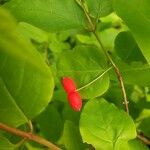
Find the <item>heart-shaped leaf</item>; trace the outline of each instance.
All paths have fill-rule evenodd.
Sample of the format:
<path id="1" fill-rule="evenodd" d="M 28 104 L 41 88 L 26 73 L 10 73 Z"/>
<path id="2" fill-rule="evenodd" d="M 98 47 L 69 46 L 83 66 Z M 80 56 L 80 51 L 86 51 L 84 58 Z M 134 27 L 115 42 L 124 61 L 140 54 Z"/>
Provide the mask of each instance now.
<path id="1" fill-rule="evenodd" d="M 117 148 L 119 143 L 123 141 L 127 141 L 136 137 L 136 129 L 133 120 L 124 112 L 108 102 L 101 98 L 102 99 L 95 99 L 88 101 L 84 108 L 82 114 L 81 112 L 80 125 L 80 130 L 83 141 L 93 145 L 97 150 L 115 150 L 116 146 Z"/>
<path id="2" fill-rule="evenodd" d="M 76 83 L 78 88 L 82 87 L 95 79 L 99 76 L 105 71 L 107 66 L 106 63 L 105 56 L 101 53 L 97 47 L 91 46 L 78 46 L 72 51 L 63 52 L 57 64 L 58 72 L 60 77 L 67 76 L 68 76 L 75 80 Z M 105 92 L 106 92 L 109 86 L 109 78 L 108 74 L 106 74 L 100 78 L 92 84 L 89 86 L 79 91 L 81 93 L 82 97 L 83 98 L 87 99 L 89 98 L 93 98 L 101 95 Z"/>

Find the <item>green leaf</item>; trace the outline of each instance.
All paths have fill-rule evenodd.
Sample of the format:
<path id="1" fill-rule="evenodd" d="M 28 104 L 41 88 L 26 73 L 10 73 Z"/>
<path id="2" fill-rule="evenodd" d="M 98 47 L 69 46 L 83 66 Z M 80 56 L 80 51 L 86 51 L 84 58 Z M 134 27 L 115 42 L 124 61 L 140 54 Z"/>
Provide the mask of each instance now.
<path id="1" fill-rule="evenodd" d="M 140 62 L 132 62 L 129 66 L 129 64 L 123 62 L 122 60 L 116 59 L 115 61 L 122 74 L 124 83 L 132 85 L 134 85 L 147 86 L 149 87 L 150 83 L 150 65 L 148 64 L 143 64 Z M 117 79 L 115 75 L 116 74 L 111 73 L 111 79 L 117 81 Z"/>
<path id="2" fill-rule="evenodd" d="M 91 0 L 86 0 L 87 5 L 89 10 L 89 13 L 97 19 L 100 17 L 103 17 L 111 13 L 113 9 L 112 8 L 112 0 L 93 0 L 95 1 Z"/>
<path id="3" fill-rule="evenodd" d="M 97 47 L 91 46 L 78 46 L 72 51 L 68 51 L 63 53 L 58 61 L 57 65 L 58 71 L 60 77 L 67 76 L 68 76 L 74 79 L 77 84 L 78 89 L 79 88 L 87 84 L 92 81 L 100 75 L 106 70 L 106 63 L 105 56 L 99 51 Z M 89 86 L 79 91 L 81 92 L 82 98 L 88 99 L 89 98 L 93 98 L 101 95 L 105 92 L 106 92 L 109 87 L 109 78 L 108 74 L 105 74 L 105 75 Z"/>
<path id="4" fill-rule="evenodd" d="M 70 49 L 70 46 L 68 42 L 63 42 L 66 41 L 69 36 L 69 35 L 67 36 L 66 30 L 65 33 L 62 34 L 62 31 L 61 34 L 59 34 L 59 36 L 58 36 L 58 34 L 52 33 L 52 34 L 49 34 L 49 48 L 52 52 L 56 60 L 62 52 L 62 51 Z M 59 36 L 63 36 L 63 34 L 65 34 L 67 36 L 67 38 L 64 39 L 60 39 L 60 37 Z M 65 33 L 66 33 L 66 34 Z M 70 34 L 70 33 L 69 34 Z M 63 37 L 62 37 L 63 38 Z"/>
<path id="5" fill-rule="evenodd" d="M 148 62 L 149 64 L 150 62 L 150 50 L 149 52 L 150 46 L 150 16 L 148 12 L 150 12 L 150 6 L 149 8 L 150 2 L 149 0 L 144 0 L 140 1 L 134 0 L 126 1 L 128 0 L 114 0 L 114 8 L 118 15 L 123 19 L 130 29 L 135 39 L 143 54 Z"/>
<path id="6" fill-rule="evenodd" d="M 25 115 L 21 109 L 16 103 L 14 99 L 9 92 L 2 78 L 0 78 L 0 95 L 1 93 L 0 100 L 1 98 L 0 103 L 0 122 L 3 122 L 8 123 L 12 125 L 19 125 L 23 123 L 23 122 L 27 122 L 28 120 L 28 119 Z"/>
<path id="7" fill-rule="evenodd" d="M 31 44 L 23 38 L 23 36 L 16 31 L 15 24 L 11 16 L 4 10 L 0 9 L 0 21 L 1 19 L 0 28 L 0 122 L 6 123 L 14 126 L 18 126 L 24 123 L 29 119 L 31 119 L 41 112 L 45 108 L 49 102 L 51 98 L 53 91 L 54 86 L 52 74 L 49 67 L 46 64 L 39 53 L 37 51 Z"/>
<path id="8" fill-rule="evenodd" d="M 118 108 L 123 109 L 124 109 L 124 104 L 123 106 L 122 101 L 123 97 L 122 99 L 122 93 L 120 87 L 117 82 L 115 82 L 111 83 L 111 84 L 108 91 L 107 92 L 104 96 L 107 100 L 108 101 L 115 104 Z M 131 85 L 125 85 L 125 86 L 127 97 L 130 96 L 131 96 L 131 92 L 133 88 L 131 88 Z"/>
<path id="9" fill-rule="evenodd" d="M 60 113 L 61 111 L 62 118 L 64 122 L 67 120 L 71 121 L 72 122 L 76 125 L 80 124 L 79 123 L 80 113 L 82 112 L 75 112 L 70 106 L 68 102 L 66 94 L 63 89 L 62 90 L 58 90 L 54 91 L 53 100 L 56 102 L 55 105 L 59 111 Z"/>
<path id="10" fill-rule="evenodd" d="M 40 29 L 34 26 L 33 26 L 30 24 L 24 22 L 20 22 L 17 27 L 17 31 L 23 35 L 27 40 L 32 42 L 33 46 L 38 50 L 45 60 L 47 60 L 47 53 L 48 41 L 49 43 L 48 38 L 48 33 L 47 33 Z"/>
<path id="11" fill-rule="evenodd" d="M 15 150 L 15 145 L 13 144 L 7 139 L 3 137 L 0 137 L 0 149 L 3 150 Z"/>
<path id="12" fill-rule="evenodd" d="M 24 36 L 37 42 L 40 43 L 48 42 L 48 33 L 47 33 L 40 29 L 34 26 L 33 26 L 30 24 L 24 22 L 20 22 L 18 25 L 17 29 L 18 29 L 20 33 L 24 35 Z"/>
<path id="13" fill-rule="evenodd" d="M 65 105 L 64 103 L 64 108 L 62 113 L 64 122 L 66 120 L 68 120 L 72 122 L 76 125 L 78 125 L 79 124 L 80 112 L 76 112 L 73 110 L 72 109 L 68 103 L 67 99 L 65 99 L 66 101 Z"/>
<path id="14" fill-rule="evenodd" d="M 125 141 L 127 141 L 136 137 L 136 129 L 133 120 L 124 112 L 115 107 L 114 105 L 107 102 L 102 98 L 98 99 L 100 100 L 95 99 L 88 101 L 84 108 L 82 114 L 81 112 L 80 126 L 80 130 L 83 141 L 93 145 L 97 150 L 104 150 L 108 149 L 110 150 L 114 150 L 120 142 Z"/>
<path id="15" fill-rule="evenodd" d="M 39 148 L 40 147 L 35 147 L 32 145 L 26 142 L 25 145 L 23 145 L 21 150 L 43 150 L 43 147 Z"/>
<path id="16" fill-rule="evenodd" d="M 143 134 L 144 132 L 144 135 L 150 138 L 150 129 L 146 127 L 148 127 L 150 123 L 150 117 L 146 117 L 148 118 L 143 119 L 139 125 L 138 124 L 138 128 L 141 132 L 142 131 Z"/>
<path id="17" fill-rule="evenodd" d="M 101 41 L 107 50 L 113 50 L 114 48 L 114 43 L 115 39 L 120 32 L 126 30 L 126 29 L 124 24 L 122 24 L 122 20 L 114 13 L 112 13 L 112 14 L 106 17 L 101 18 L 101 22 L 97 24 L 97 29 L 96 29 L 98 33 L 99 34 L 100 34 Z M 77 38 L 79 42 L 81 42 L 83 44 L 90 45 L 94 45 L 99 46 L 99 44 L 97 40 L 96 40 L 94 35 L 93 34 L 93 33 L 80 33 L 76 35 Z"/>
<path id="18" fill-rule="evenodd" d="M 132 36 L 132 35 L 128 30 L 127 32 L 125 31 L 120 33 L 119 33 L 115 40 L 115 49 L 117 53 L 124 62 L 129 63 L 133 62 L 134 61 L 139 61 L 146 62 L 145 57 L 144 59 L 143 55 L 140 50 L 137 44 Z"/>
<path id="19" fill-rule="evenodd" d="M 45 0 L 43 3 L 43 0 L 33 0 L 35 1 L 27 0 L 24 1 L 20 0 L 11 0 L 11 1 L 5 4 L 4 7 L 10 10 L 15 17 L 20 21 L 26 22 L 34 25 L 48 31 L 59 31 L 69 29 L 80 29 L 78 30 L 85 28 L 86 24 L 84 13 L 75 1 L 76 0 Z"/>
<path id="20" fill-rule="evenodd" d="M 135 140 L 130 140 L 128 143 L 129 146 L 129 150 L 149 150 L 147 146 L 142 143 L 143 142 L 137 139 L 133 139 Z M 125 148 L 125 150 L 126 150 L 126 149 Z"/>
<path id="21" fill-rule="evenodd" d="M 51 141 L 52 141 L 56 142 L 60 137 L 63 127 L 63 125 L 62 120 L 60 115 L 56 109 L 53 105 L 49 105 L 44 112 L 39 115 L 36 119 L 37 122 L 39 126 L 41 133 L 43 136 Z"/>
<path id="22" fill-rule="evenodd" d="M 143 142 L 137 139 L 132 139 L 134 140 L 131 140 L 127 142 L 122 142 L 118 148 L 117 150 L 149 150 L 147 146 L 142 143 Z"/>
<path id="23" fill-rule="evenodd" d="M 16 31 L 16 22 L 15 22 L 13 17 L 7 12 L 1 8 L 0 9 L 0 20 L 1 18 L 0 27 L 0 51 L 12 56 L 19 60 L 23 60 L 29 63 L 40 71 L 42 70 L 42 72 L 46 75 L 50 74 L 50 72 L 48 68 L 42 58 L 39 53 L 38 54 L 32 44 L 28 41 L 24 39 L 24 38 L 21 34 Z"/>
<path id="24" fill-rule="evenodd" d="M 146 64 L 142 64 L 137 62 L 138 63 L 132 63 L 132 65 L 130 65 L 123 63 L 120 61 L 117 62 L 117 63 L 121 71 L 123 78 L 124 82 L 127 84 L 133 84 L 133 85 L 135 84 L 143 86 L 149 86 L 150 84 L 150 65 Z M 116 77 L 113 78 L 116 80 Z"/>
<path id="25" fill-rule="evenodd" d="M 82 140 L 81 137 L 78 127 L 74 125 L 74 123 L 70 121 L 66 121 L 64 125 L 64 129 L 62 137 L 60 141 L 60 143 L 61 143 L 66 146 L 64 147 L 68 150 L 81 150 L 85 149 L 84 147 L 86 146 L 84 145 Z"/>

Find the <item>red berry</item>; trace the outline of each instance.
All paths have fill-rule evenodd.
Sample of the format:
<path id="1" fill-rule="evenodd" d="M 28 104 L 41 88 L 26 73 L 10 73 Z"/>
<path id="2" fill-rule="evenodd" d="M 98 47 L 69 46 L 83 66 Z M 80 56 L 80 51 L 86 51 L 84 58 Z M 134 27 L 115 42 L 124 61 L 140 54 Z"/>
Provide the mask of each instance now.
<path id="1" fill-rule="evenodd" d="M 80 111 L 82 107 L 82 100 L 78 92 L 75 91 L 68 94 L 68 100 L 71 107 L 74 111 Z"/>
<path id="2" fill-rule="evenodd" d="M 63 77 L 62 82 L 62 84 L 66 92 L 68 93 L 72 92 L 76 90 L 76 85 L 74 81 L 72 79 L 68 77 Z"/>

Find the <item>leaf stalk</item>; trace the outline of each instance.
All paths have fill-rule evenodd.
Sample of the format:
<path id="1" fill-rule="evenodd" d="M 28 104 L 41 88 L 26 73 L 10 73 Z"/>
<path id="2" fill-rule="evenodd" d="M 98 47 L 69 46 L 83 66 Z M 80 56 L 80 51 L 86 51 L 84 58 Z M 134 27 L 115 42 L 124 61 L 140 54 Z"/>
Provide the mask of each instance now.
<path id="1" fill-rule="evenodd" d="M 77 89 L 76 91 L 79 91 L 85 88 L 86 88 L 95 82 L 102 77 L 109 71 L 113 68 L 111 67 L 110 67 L 107 69 L 101 74 L 96 78 L 87 84 Z"/>

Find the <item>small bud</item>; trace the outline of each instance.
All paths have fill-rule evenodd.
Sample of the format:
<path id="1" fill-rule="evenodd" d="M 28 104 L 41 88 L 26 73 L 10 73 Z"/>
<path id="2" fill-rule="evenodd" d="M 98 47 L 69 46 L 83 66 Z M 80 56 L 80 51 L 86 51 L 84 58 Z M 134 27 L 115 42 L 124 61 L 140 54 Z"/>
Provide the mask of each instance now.
<path id="1" fill-rule="evenodd" d="M 76 89 L 76 84 L 75 83 L 71 78 L 67 77 L 63 77 L 62 82 L 62 86 L 63 84 L 64 89 L 67 93 L 74 92 Z"/>
<path id="2" fill-rule="evenodd" d="M 75 91 L 76 92 L 72 92 L 68 94 L 68 100 L 71 107 L 74 111 L 80 111 L 82 107 L 82 101 L 81 97 L 79 93 Z"/>

